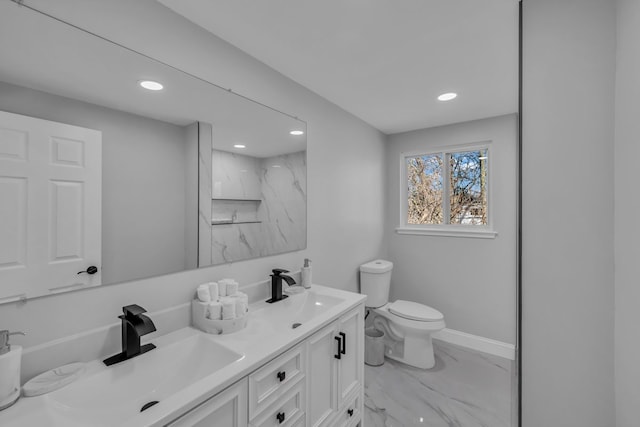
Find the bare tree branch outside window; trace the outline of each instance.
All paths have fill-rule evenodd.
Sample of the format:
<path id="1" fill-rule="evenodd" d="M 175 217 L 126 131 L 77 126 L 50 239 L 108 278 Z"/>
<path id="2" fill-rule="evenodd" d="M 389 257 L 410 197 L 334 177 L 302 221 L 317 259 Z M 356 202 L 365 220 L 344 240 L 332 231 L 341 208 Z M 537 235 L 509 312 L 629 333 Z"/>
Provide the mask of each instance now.
<path id="1" fill-rule="evenodd" d="M 408 224 L 443 224 L 443 181 L 442 172 L 443 162 L 442 155 L 437 154 L 406 158 L 408 182 Z"/>
<path id="2" fill-rule="evenodd" d="M 407 184 L 407 224 L 451 224 L 488 225 L 487 167 L 488 155 L 488 149 L 422 155 L 406 158 Z M 444 188 L 444 161 L 448 162 L 448 188 Z M 449 207 L 449 213 L 448 218 L 444 218 L 445 207 L 443 203 L 448 197 Z"/>
<path id="3" fill-rule="evenodd" d="M 450 164 L 450 224 L 487 225 L 487 193 L 486 189 L 487 161 L 487 150 L 458 152 L 449 154 Z"/>

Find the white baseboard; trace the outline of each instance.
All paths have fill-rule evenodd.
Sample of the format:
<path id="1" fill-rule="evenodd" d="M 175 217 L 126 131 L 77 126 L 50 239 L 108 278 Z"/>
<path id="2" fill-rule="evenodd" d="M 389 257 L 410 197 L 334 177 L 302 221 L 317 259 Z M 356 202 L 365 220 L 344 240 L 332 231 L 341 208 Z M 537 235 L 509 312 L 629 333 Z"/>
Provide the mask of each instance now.
<path id="1" fill-rule="evenodd" d="M 474 350 L 505 358 L 511 360 L 515 360 L 515 345 L 483 337 L 470 334 L 452 329 L 445 328 L 433 334 L 432 337 L 435 339 Z"/>

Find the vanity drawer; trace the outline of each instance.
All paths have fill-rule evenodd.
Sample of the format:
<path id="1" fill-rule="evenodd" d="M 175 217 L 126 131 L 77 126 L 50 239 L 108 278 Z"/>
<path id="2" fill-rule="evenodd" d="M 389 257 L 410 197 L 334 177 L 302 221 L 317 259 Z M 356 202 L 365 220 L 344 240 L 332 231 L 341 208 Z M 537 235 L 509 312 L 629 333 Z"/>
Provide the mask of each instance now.
<path id="1" fill-rule="evenodd" d="M 357 425 L 361 418 L 361 412 L 360 414 L 361 404 L 361 396 L 359 392 L 358 393 L 354 393 L 353 397 L 349 399 L 347 405 L 343 406 L 336 419 L 334 423 L 335 427 L 353 427 Z"/>
<path id="2" fill-rule="evenodd" d="M 247 422 L 246 412 L 247 410 L 247 380 L 244 378 L 226 389 L 193 408 L 165 426 L 168 427 L 205 427 L 210 426 L 247 427 Z"/>
<path id="3" fill-rule="evenodd" d="M 304 425 L 305 415 L 304 409 L 305 405 L 305 386 L 304 381 L 300 380 L 295 384 L 278 400 L 278 404 L 273 405 L 254 418 L 250 424 L 251 427 L 295 427 Z"/>
<path id="4" fill-rule="evenodd" d="M 304 377 L 305 361 L 304 353 L 305 349 L 304 345 L 299 345 L 270 362 L 249 376 L 249 417 L 250 419 L 267 408 L 271 407 L 281 401 L 280 397 L 295 384 Z"/>
<path id="5" fill-rule="evenodd" d="M 291 427 L 305 427 L 306 423 L 305 425 L 306 418 L 305 413 L 301 413 L 301 414 L 297 419 L 292 422 Z"/>

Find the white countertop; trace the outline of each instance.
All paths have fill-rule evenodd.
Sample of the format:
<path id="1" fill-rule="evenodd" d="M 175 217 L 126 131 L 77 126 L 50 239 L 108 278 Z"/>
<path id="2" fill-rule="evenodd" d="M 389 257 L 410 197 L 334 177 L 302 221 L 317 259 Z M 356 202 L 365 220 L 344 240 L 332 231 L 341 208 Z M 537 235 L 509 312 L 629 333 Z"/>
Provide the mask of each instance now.
<path id="1" fill-rule="evenodd" d="M 158 404 L 131 418 L 123 426 L 137 427 L 144 426 L 161 426 L 171 421 L 198 404 L 211 397 L 242 378 L 320 329 L 365 300 L 367 296 L 317 285 L 313 285 L 311 290 L 320 295 L 341 298 L 341 302 L 296 328 L 277 326 L 256 320 L 261 310 L 283 309 L 288 310 L 294 308 L 297 300 L 296 295 L 290 296 L 286 305 L 279 302 L 273 305 L 262 302 L 251 304 L 248 323 L 246 329 L 227 335 L 209 335 L 190 326 L 152 340 L 158 348 L 166 346 L 193 335 L 200 334 L 242 355 L 242 358 L 208 376 L 202 378 L 184 388 L 180 391 L 161 400 Z M 50 393 L 38 397 L 21 398 L 16 404 L 0 413 L 0 423 L 3 427 L 18 426 L 87 427 L 86 420 L 80 421 L 75 418 L 69 409 L 50 398 Z M 86 371 L 78 381 L 82 381 L 97 373 L 110 369 L 103 364 L 100 359 L 88 363 Z M 153 350 L 121 364 L 153 356 Z M 97 413 L 94 426 L 107 426 Z"/>

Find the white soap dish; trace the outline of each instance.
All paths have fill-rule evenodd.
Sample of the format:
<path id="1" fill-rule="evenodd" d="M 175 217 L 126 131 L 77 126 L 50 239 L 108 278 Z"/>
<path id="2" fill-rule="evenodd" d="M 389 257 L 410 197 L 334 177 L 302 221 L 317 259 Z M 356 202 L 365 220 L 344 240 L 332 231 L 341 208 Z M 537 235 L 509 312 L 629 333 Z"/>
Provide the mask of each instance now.
<path id="1" fill-rule="evenodd" d="M 80 362 L 76 362 L 53 369 L 43 373 L 31 379 L 22 388 L 24 397 L 31 397 L 45 394 L 63 387 L 71 383 L 81 376 L 85 370 L 85 363 Z"/>
<path id="2" fill-rule="evenodd" d="M 204 303 L 198 300 L 192 300 L 192 322 L 194 326 L 203 331 L 210 334 L 229 334 L 240 330 L 246 327 L 249 315 L 248 311 L 242 315 L 233 319 L 223 320 L 213 320 L 206 317 L 208 307 L 208 303 Z"/>

